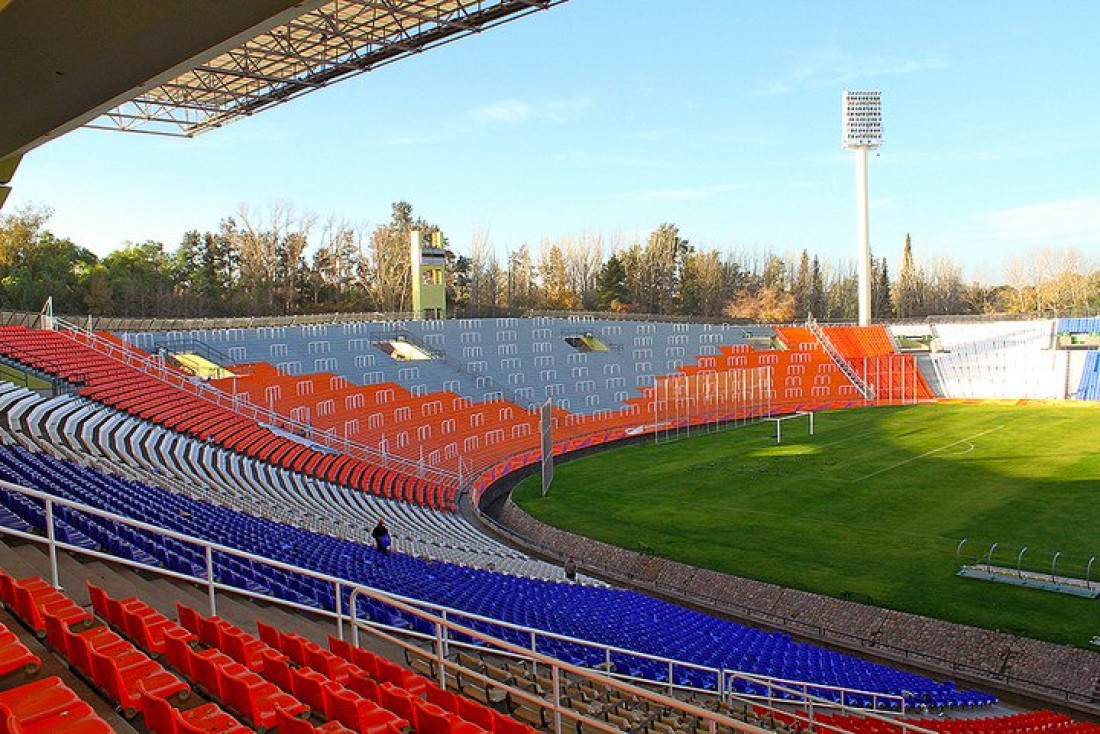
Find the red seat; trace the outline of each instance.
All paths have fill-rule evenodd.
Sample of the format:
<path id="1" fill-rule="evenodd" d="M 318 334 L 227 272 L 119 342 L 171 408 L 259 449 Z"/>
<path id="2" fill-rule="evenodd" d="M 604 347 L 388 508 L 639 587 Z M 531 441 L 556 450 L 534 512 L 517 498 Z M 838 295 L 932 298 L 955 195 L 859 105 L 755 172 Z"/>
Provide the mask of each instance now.
<path id="1" fill-rule="evenodd" d="M 196 734 L 200 732 L 207 734 L 252 734 L 250 730 L 214 703 L 207 703 L 185 711 L 175 708 L 164 698 L 148 692 L 144 692 L 143 713 L 143 724 L 153 734 Z"/>
<path id="2" fill-rule="evenodd" d="M 309 668 L 290 668 L 291 689 L 286 689 L 300 701 L 330 719 L 333 718 L 334 707 L 328 685 L 336 685 L 322 674 Z"/>
<path id="3" fill-rule="evenodd" d="M 333 690 L 331 696 L 333 707 L 333 718 L 348 727 L 362 734 L 382 734 L 394 728 L 404 728 L 409 723 L 370 700 L 349 689 Z"/>
<path id="4" fill-rule="evenodd" d="M 191 608 L 178 602 L 176 604 L 178 618 L 181 625 L 190 632 L 197 635 L 199 634 L 199 616 L 197 612 Z"/>
<path id="5" fill-rule="evenodd" d="M 222 626 L 222 643 L 223 649 L 229 656 L 257 672 L 262 671 L 264 666 L 264 655 L 270 648 L 266 643 L 235 627 L 229 626 Z"/>
<path id="6" fill-rule="evenodd" d="M 420 695 L 424 692 L 426 685 L 426 679 L 398 664 L 381 657 L 376 656 L 375 661 L 377 672 L 376 678 L 381 682 L 387 682 L 410 692 L 414 695 Z"/>
<path id="7" fill-rule="evenodd" d="M 6 704 L 0 703 L 0 730 L 6 734 L 114 734 L 114 730 L 104 721 L 96 715 L 90 705 L 84 702 L 79 702 L 57 714 L 29 722 L 21 720 L 17 713 L 11 710 Z"/>
<path id="8" fill-rule="evenodd" d="M 304 645 L 307 665 L 334 681 L 344 683 L 348 676 L 348 669 L 351 664 L 332 652 L 324 649 L 315 643 L 310 642 Z"/>
<path id="9" fill-rule="evenodd" d="M 294 687 L 291 675 L 291 667 L 288 662 L 289 658 L 280 652 L 271 648 L 264 654 L 262 676 L 285 691 L 293 691 Z"/>
<path id="10" fill-rule="evenodd" d="M 25 724 L 55 716 L 81 702 L 79 697 L 55 675 L 38 681 L 31 682 L 21 686 L 0 692 L 0 702 L 21 722 Z"/>
<path id="11" fill-rule="evenodd" d="M 45 616 L 47 612 L 59 617 L 68 624 L 91 621 L 91 616 L 84 609 L 40 578 L 34 577 L 14 582 L 12 587 L 13 603 L 13 611 L 42 638 L 46 633 Z"/>
<path id="12" fill-rule="evenodd" d="M 361 696 L 376 703 L 380 703 L 381 699 L 380 686 L 378 682 L 360 669 L 356 669 L 349 672 L 347 687 L 354 691 Z"/>
<path id="13" fill-rule="evenodd" d="M 190 691 L 188 685 L 140 652 L 135 650 L 136 655 L 127 654 L 114 656 L 92 649 L 94 680 L 112 699 L 118 703 L 127 715 L 140 711 L 143 704 L 142 689 L 164 698 L 175 696 L 186 697 Z"/>
<path id="14" fill-rule="evenodd" d="M 18 636 L 0 623 L 0 677 L 4 676 L 17 671 L 22 671 L 24 675 L 31 676 L 37 672 L 41 666 L 41 659 L 20 642 Z"/>
<path id="15" fill-rule="evenodd" d="M 274 726 L 277 718 L 277 709 L 285 709 L 292 717 L 307 711 L 307 707 L 292 696 L 238 664 L 234 664 L 240 669 L 232 672 L 223 668 L 223 680 L 228 695 L 226 699 L 230 706 L 239 712 L 256 727 L 270 728 Z"/>
<path id="16" fill-rule="evenodd" d="M 460 696 L 455 698 L 458 704 L 458 710 L 443 708 L 457 715 L 466 721 L 475 724 L 482 729 L 489 731 L 495 731 L 495 712 L 491 709 L 472 699 Z"/>
<path id="17" fill-rule="evenodd" d="M 482 734 L 485 730 L 474 724 L 463 720 L 457 716 L 419 698 L 415 698 L 414 703 L 417 713 L 417 734 Z"/>
<path id="18" fill-rule="evenodd" d="M 422 701 L 408 691 L 396 687 L 389 683 L 384 683 L 379 688 L 379 699 L 378 703 L 398 716 L 410 722 L 416 730 L 420 733 L 420 725 L 418 721 L 418 713 L 415 701 Z"/>

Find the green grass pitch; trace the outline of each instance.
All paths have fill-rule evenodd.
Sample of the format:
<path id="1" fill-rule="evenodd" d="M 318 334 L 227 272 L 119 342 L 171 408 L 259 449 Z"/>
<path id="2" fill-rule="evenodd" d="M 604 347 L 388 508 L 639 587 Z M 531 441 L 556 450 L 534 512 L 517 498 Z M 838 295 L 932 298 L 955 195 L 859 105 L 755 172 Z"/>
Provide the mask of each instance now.
<path id="1" fill-rule="evenodd" d="M 1027 546 L 1024 566 L 1047 569 L 1055 551 L 1063 552 L 1058 568 L 1083 574 L 1088 557 L 1100 552 L 1100 409 L 1048 406 L 940 404 L 817 413 L 815 436 L 809 436 L 805 418 L 784 422 L 782 445 L 776 445 L 774 424 L 766 422 L 670 443 L 633 445 L 557 465 L 550 495 L 540 498 L 537 476 L 524 481 L 513 495 L 520 506 L 547 523 L 626 548 L 645 551 L 694 565 L 791 587 L 867 601 L 880 606 L 1081 646 L 1100 633 L 1100 601 L 955 577 L 954 553 L 960 538 L 970 538 L 965 550 L 973 558 L 997 541 L 1002 549 L 995 560 L 1013 566 L 1017 549 Z"/>

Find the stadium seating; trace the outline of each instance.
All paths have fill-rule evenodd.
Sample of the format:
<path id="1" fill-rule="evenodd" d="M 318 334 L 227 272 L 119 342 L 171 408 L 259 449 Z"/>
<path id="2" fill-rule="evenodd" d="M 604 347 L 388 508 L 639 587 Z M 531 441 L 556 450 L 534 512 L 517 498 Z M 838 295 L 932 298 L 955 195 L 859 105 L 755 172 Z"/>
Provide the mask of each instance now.
<path id="1" fill-rule="evenodd" d="M 1100 351 L 1089 351 L 1087 356 L 1076 394 L 1077 400 L 1100 400 Z"/>
<path id="2" fill-rule="evenodd" d="M 909 402 L 934 399 L 934 395 L 920 371 L 912 355 L 899 354 L 889 330 L 883 325 L 865 326 L 830 326 L 822 328 L 825 335 L 852 367 L 863 381 L 872 387 L 877 402 Z"/>
<path id="3" fill-rule="evenodd" d="M 1100 317 L 1088 317 L 1086 318 L 1066 318 L 1058 319 L 1056 325 L 1056 332 L 1059 334 L 1077 334 L 1100 335 Z"/>
<path id="4" fill-rule="evenodd" d="M 369 540 L 368 530 L 381 517 L 386 518 L 398 548 L 421 557 L 474 567 L 491 568 L 515 575 L 544 578 L 559 578 L 561 567 L 529 557 L 476 530 L 462 515 L 355 491 L 258 462 L 72 396 L 48 399 L 28 390 L 0 382 L 0 433 L 6 430 L 22 447 L 94 465 L 116 475 L 136 479 L 181 493 L 310 530 L 362 541 Z M 179 555 L 169 558 L 174 570 L 197 574 L 203 559 L 183 548 Z M 126 543 L 112 541 L 118 551 L 156 566 L 164 561 Z M 64 522 L 58 526 L 71 543 L 80 536 L 85 547 L 95 547 L 95 542 Z M 28 529 L 24 520 L 2 508 L 0 522 L 16 529 Z M 595 583 L 592 579 L 582 576 L 582 583 Z"/>
<path id="5" fill-rule="evenodd" d="M 933 327 L 936 335 L 931 359 L 945 396 L 952 398 L 1063 399 L 1067 397 L 1068 352 L 1052 348 L 1054 321 L 1046 320 L 1025 322 L 984 322 L 965 324 L 937 324 Z"/>
<path id="6" fill-rule="evenodd" d="M 59 677 L 51 676 L 16 687 L 0 691 L 0 730 L 9 734 L 112 734 L 113 729 L 95 713 L 90 705 L 79 698 Z"/>
<path id="7" fill-rule="evenodd" d="M 139 417 L 249 456 L 329 480 L 354 481 L 354 486 L 380 493 L 400 487 L 402 491 L 415 493 L 416 488 L 428 484 L 426 480 L 377 467 L 356 458 L 320 450 L 209 401 L 196 394 L 160 380 L 101 353 L 65 333 L 6 326 L 0 328 L 0 355 L 24 365 L 81 386 L 81 395 Z"/>
<path id="8" fill-rule="evenodd" d="M 133 481 L 121 479 L 18 447 L 0 447 L 0 478 L 44 490 L 163 527 L 412 598 L 552 632 L 715 667 L 880 692 L 906 693 L 912 702 L 933 705 L 988 703 L 994 699 L 983 694 L 953 690 L 931 680 L 797 642 L 784 635 L 764 633 L 627 591 L 518 578 L 497 573 L 428 562 L 399 553 L 380 558 L 371 548 L 248 516 Z M 334 610 L 332 586 L 308 578 L 271 570 L 215 552 L 215 575 L 224 583 Z M 66 511 L 67 520 L 101 544 L 131 545 L 166 561 L 180 550 L 152 533 L 129 530 L 103 520 Z M 602 664 L 604 653 L 573 643 L 542 637 L 538 650 L 577 664 Z M 668 676 L 665 664 L 618 652 L 611 657 L 620 671 L 657 681 Z M 371 601 L 363 610 L 377 621 L 394 626 L 418 628 L 418 621 Z M 3 491 L 0 500 L 32 525 L 43 528 L 41 505 L 16 502 L 11 491 Z M 471 620 L 469 625 L 519 644 L 530 644 L 526 634 Z M 714 686 L 707 675 L 684 670 L 683 682 Z"/>

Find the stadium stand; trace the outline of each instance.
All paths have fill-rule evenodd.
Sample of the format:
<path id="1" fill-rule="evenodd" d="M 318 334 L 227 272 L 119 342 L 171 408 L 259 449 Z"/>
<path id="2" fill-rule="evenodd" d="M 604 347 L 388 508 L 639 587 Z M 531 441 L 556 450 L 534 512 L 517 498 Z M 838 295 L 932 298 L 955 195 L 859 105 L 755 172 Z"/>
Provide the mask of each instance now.
<path id="1" fill-rule="evenodd" d="M 1085 318 L 1066 318 L 1058 319 L 1056 326 L 1056 332 L 1059 334 L 1073 334 L 1100 335 L 1100 317 L 1087 317 Z"/>
<path id="2" fill-rule="evenodd" d="M 437 392 L 452 392 L 474 402 L 506 398 L 525 408 L 553 399 L 556 406 L 581 416 L 619 406 L 629 393 L 651 385 L 656 377 L 677 372 L 694 354 L 717 355 L 719 345 L 747 345 L 747 339 L 769 339 L 775 335 L 771 327 L 677 323 L 608 321 L 579 316 L 571 318 L 497 319 L 461 319 L 442 321 L 409 321 L 187 331 L 167 334 L 148 332 L 118 334 L 128 343 L 150 351 L 173 341 L 207 343 L 226 353 L 236 363 L 269 362 L 280 371 L 293 376 L 329 371 L 357 384 L 397 383 L 416 396 Z M 382 345 L 399 338 L 421 346 L 434 358 L 412 361 L 396 359 Z M 598 338 L 607 352 L 574 346 L 585 334 Z"/>
<path id="3" fill-rule="evenodd" d="M 995 700 L 984 693 L 956 691 L 928 679 L 793 641 L 784 635 L 764 633 L 669 604 L 633 592 L 518 578 L 395 554 L 380 558 L 371 548 L 241 514 L 14 446 L 0 449 L 3 478 L 157 525 L 397 594 L 496 619 L 605 644 L 719 668 L 741 670 L 831 686 L 907 695 L 911 703 L 941 706 L 957 703 L 986 704 Z M 215 552 L 216 574 L 225 584 L 330 610 L 336 608 L 332 587 L 309 577 L 271 571 Z M 139 550 L 170 566 L 181 558 L 194 563 L 194 549 L 166 543 L 163 537 L 69 510 L 58 510 L 59 528 L 88 538 L 94 545 L 133 556 Z M 593 648 L 555 638 L 539 638 L 539 650 L 577 664 L 602 664 L 605 655 Z M 659 680 L 667 676 L 667 664 L 616 652 L 611 658 L 621 671 L 633 676 Z M 11 511 L 40 530 L 44 526 L 42 507 L 7 490 L 0 497 Z M 372 618 L 388 625 L 414 629 L 417 621 L 377 605 L 369 605 Z M 471 620 L 469 625 L 522 645 L 530 642 L 527 633 Z M 713 676 L 686 668 L 679 682 L 713 688 Z M 836 695 L 832 689 L 821 688 L 823 695 Z"/>
<path id="4" fill-rule="evenodd" d="M 823 327 L 827 337 L 854 369 L 862 380 L 872 387 L 877 403 L 927 401 L 935 398 L 912 355 L 899 354 L 890 332 L 884 325 L 862 327 L 848 326 Z"/>
<path id="5" fill-rule="evenodd" d="M 420 505 L 371 495 L 253 461 L 220 448 L 181 435 L 69 395 L 46 399 L 31 391 L 0 382 L 0 433 L 7 432 L 9 440 L 29 449 L 94 465 L 108 472 L 302 528 L 369 543 L 368 529 L 380 518 L 386 518 L 398 549 L 422 558 L 540 578 L 559 578 L 561 568 L 529 557 L 477 531 L 462 515 Z M 582 583 L 599 583 L 582 574 Z"/>
<path id="6" fill-rule="evenodd" d="M 1044 320 L 1027 322 L 986 322 L 966 324 L 937 324 L 933 327 L 936 335 L 931 360 L 946 398 L 1063 399 L 1067 397 L 1067 352 L 1052 348 L 1055 321 Z"/>
<path id="7" fill-rule="evenodd" d="M 1100 352 L 1090 351 L 1086 356 L 1086 361 L 1076 393 L 1077 400 L 1100 400 Z"/>
<path id="8" fill-rule="evenodd" d="M 351 456 L 320 450 L 312 444 L 291 438 L 287 433 L 274 430 L 112 358 L 64 333 L 11 326 L 0 328 L 0 354 L 27 366 L 80 386 L 80 395 L 120 410 L 255 458 L 318 477 L 377 492 L 394 491 L 412 492 L 423 491 L 428 484 L 426 480 L 386 470 Z"/>

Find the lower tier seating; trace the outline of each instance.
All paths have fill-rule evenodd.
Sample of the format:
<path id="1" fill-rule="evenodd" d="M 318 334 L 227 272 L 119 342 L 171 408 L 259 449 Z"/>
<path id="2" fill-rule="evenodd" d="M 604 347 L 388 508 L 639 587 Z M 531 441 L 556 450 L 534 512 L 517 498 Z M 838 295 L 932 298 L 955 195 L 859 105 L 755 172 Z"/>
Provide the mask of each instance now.
<path id="1" fill-rule="evenodd" d="M 794 641 L 786 635 L 762 632 L 629 591 L 526 579 L 420 559 L 399 553 L 380 554 L 368 546 L 316 534 L 245 515 L 135 482 L 125 480 L 19 448 L 0 447 L 0 477 L 163 527 L 407 597 L 542 630 L 711 667 L 738 670 L 831 686 L 906 695 L 911 704 L 938 706 L 988 704 L 996 698 L 979 692 L 955 690 L 955 686 Z M 330 610 L 336 607 L 331 585 L 215 552 L 215 575 L 225 583 Z M 58 517 L 87 537 L 117 538 L 117 547 L 135 549 L 163 559 L 182 558 L 180 568 L 204 569 L 204 560 L 195 547 L 65 510 Z M 538 651 L 582 666 L 603 664 L 603 650 L 548 638 L 539 639 Z M 618 671 L 655 681 L 667 678 L 667 664 L 617 652 L 611 659 Z M 0 502 L 38 529 L 44 525 L 42 505 L 8 490 L 0 492 Z M 373 601 L 359 610 L 377 621 L 397 627 L 417 627 L 419 622 Z M 531 643 L 528 634 L 468 619 L 469 626 L 522 645 Z M 715 676 L 690 668 L 675 668 L 675 682 L 713 689 Z M 830 689 L 820 689 L 821 696 L 838 695 Z"/>

